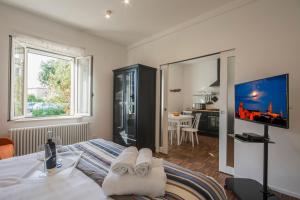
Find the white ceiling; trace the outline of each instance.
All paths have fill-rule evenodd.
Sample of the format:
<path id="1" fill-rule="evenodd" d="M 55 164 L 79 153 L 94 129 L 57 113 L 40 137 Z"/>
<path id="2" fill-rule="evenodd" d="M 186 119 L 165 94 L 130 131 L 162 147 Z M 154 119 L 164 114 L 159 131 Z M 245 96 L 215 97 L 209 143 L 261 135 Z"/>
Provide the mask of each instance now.
<path id="1" fill-rule="evenodd" d="M 122 44 L 127 45 L 133 44 L 141 40 L 196 17 L 229 3 L 234 0 L 131 0 L 130 6 L 125 6 L 121 0 L 0 0 L 0 2 L 46 17 L 64 24 L 72 25 L 85 31 Z M 104 19 L 105 10 L 110 9 L 114 12 L 110 20 Z"/>

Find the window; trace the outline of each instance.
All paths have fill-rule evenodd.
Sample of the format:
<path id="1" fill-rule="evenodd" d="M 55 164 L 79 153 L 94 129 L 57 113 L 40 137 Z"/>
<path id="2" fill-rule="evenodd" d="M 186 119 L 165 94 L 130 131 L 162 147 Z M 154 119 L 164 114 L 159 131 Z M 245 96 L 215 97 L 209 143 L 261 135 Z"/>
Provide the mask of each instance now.
<path id="1" fill-rule="evenodd" d="M 11 99 L 10 114 L 10 119 L 13 120 L 24 118 L 32 118 L 58 116 L 91 116 L 92 94 L 92 56 L 82 57 L 70 56 L 66 53 L 64 54 L 54 51 L 53 48 L 42 48 L 26 43 L 11 36 L 11 86 L 10 95 Z"/>

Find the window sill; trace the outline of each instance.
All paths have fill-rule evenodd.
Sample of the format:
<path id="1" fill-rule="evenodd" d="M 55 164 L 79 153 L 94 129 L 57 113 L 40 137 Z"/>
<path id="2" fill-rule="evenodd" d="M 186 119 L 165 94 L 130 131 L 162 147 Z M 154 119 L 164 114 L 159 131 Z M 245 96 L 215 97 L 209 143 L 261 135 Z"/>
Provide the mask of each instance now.
<path id="1" fill-rule="evenodd" d="M 77 119 L 81 119 L 85 116 L 57 116 L 55 117 L 47 117 L 31 118 L 26 118 L 11 120 L 9 121 L 18 122 L 25 122 L 40 121 L 58 120 Z"/>

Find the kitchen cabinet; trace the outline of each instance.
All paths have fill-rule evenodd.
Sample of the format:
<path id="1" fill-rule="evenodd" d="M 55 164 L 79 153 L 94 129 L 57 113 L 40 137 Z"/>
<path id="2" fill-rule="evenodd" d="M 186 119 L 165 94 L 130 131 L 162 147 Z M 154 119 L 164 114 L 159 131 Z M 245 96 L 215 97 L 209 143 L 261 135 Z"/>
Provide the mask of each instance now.
<path id="1" fill-rule="evenodd" d="M 201 113 L 201 116 L 198 128 L 200 133 L 204 133 L 209 135 L 218 136 L 219 134 L 219 112 L 215 111 L 204 110 L 202 111 L 194 111 L 194 113 Z"/>

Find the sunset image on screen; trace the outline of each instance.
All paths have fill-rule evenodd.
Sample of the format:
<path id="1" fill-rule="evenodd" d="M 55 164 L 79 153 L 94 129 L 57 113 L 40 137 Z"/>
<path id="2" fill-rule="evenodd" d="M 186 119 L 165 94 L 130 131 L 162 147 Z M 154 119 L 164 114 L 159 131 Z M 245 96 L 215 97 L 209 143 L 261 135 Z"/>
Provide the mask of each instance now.
<path id="1" fill-rule="evenodd" d="M 287 75 L 282 75 L 273 77 L 250 82 L 236 85 L 235 88 L 235 116 L 240 119 L 258 122 L 264 123 L 272 125 L 286 127 L 288 114 L 287 109 Z"/>

